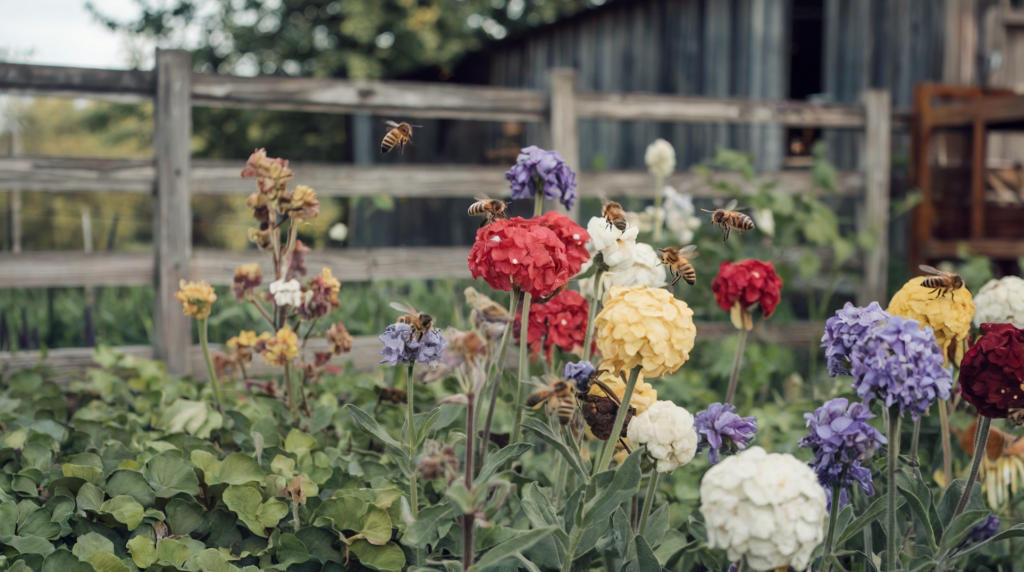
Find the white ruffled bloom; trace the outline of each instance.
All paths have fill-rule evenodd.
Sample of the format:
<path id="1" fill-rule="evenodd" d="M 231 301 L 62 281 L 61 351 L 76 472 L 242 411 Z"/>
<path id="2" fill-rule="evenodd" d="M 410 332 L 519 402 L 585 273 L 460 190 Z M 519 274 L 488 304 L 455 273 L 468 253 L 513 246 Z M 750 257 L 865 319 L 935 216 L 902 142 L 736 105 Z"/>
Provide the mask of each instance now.
<path id="1" fill-rule="evenodd" d="M 701 219 L 696 216 L 696 210 L 690 195 L 680 193 L 671 186 L 666 186 L 663 192 L 664 199 L 665 223 L 667 228 L 677 239 L 680 244 L 685 245 L 692 243 L 696 230 L 701 227 Z"/>
<path id="2" fill-rule="evenodd" d="M 764 208 L 766 209 L 753 209 L 752 216 L 758 229 L 767 236 L 775 236 L 775 224 L 773 212 L 771 209 Z"/>
<path id="3" fill-rule="evenodd" d="M 709 547 L 726 549 L 729 560 L 736 561 L 745 555 L 752 570 L 764 571 L 789 566 L 801 571 L 807 567 L 813 551 L 823 541 L 825 520 L 827 516 L 825 492 L 812 468 L 788 454 L 769 454 L 763 448 L 755 446 L 727 458 L 707 471 L 700 485 L 701 511 L 706 523 Z"/>
<path id="4" fill-rule="evenodd" d="M 643 285 L 649 288 L 659 288 L 667 286 L 666 267 L 660 264 L 660 258 L 651 245 L 644 243 L 636 243 L 633 252 L 633 264 L 627 268 L 611 270 L 603 274 L 600 292 L 594 293 L 595 298 L 604 298 L 612 286 L 636 286 Z M 594 277 L 580 280 L 580 291 L 585 294 L 592 293 Z M 585 272 L 593 262 L 589 261 L 582 267 L 581 272 Z"/>
<path id="5" fill-rule="evenodd" d="M 628 425 L 627 436 L 630 442 L 646 445 L 648 454 L 656 460 L 658 472 L 669 473 L 691 461 L 695 455 L 699 437 L 694 427 L 694 417 L 684 408 L 676 405 L 670 401 L 657 401 L 644 412 L 633 418 Z"/>
<path id="6" fill-rule="evenodd" d="M 998 280 L 990 280 L 978 291 L 973 300 L 976 308 L 973 321 L 974 325 L 979 327 L 984 323 L 1009 323 L 1018 328 L 1024 328 L 1024 279 L 1014 276 L 1007 276 Z"/>
<path id="7" fill-rule="evenodd" d="M 300 283 L 295 279 L 286 281 L 282 278 L 269 284 L 269 288 L 270 292 L 274 297 L 275 302 L 277 306 L 301 306 L 303 302 L 303 297 Z"/>
<path id="8" fill-rule="evenodd" d="M 672 145 L 668 141 L 659 138 L 647 147 L 645 154 L 645 162 L 648 167 L 649 172 L 656 177 L 665 178 L 672 174 L 676 165 L 676 160 L 675 151 Z"/>
<path id="9" fill-rule="evenodd" d="M 626 231 L 621 231 L 613 225 L 609 225 L 605 217 L 592 217 L 588 223 L 587 231 L 590 236 L 587 249 L 592 253 L 592 258 L 598 253 L 602 254 L 604 263 L 611 271 L 628 268 L 633 265 L 634 251 L 639 230 L 636 226 L 627 226 Z"/>

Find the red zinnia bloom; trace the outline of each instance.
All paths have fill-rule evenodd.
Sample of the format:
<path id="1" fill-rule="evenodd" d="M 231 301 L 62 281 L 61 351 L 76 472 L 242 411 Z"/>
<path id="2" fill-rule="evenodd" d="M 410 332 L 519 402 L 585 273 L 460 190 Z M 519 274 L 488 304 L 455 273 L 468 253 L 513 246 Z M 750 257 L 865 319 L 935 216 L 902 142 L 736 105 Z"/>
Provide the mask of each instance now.
<path id="1" fill-rule="evenodd" d="M 964 356 L 961 363 L 960 384 L 961 392 L 965 400 L 975 406 L 979 414 L 991 418 L 1006 418 L 1010 409 L 1024 408 L 1024 331 L 1009 324 L 986 324 L 981 325 L 982 335 Z"/>
<path id="2" fill-rule="evenodd" d="M 589 304 L 585 298 L 576 291 L 564 290 L 544 304 L 532 304 L 530 308 L 529 328 L 527 340 L 531 353 L 540 353 L 542 342 L 545 355 L 550 360 L 552 347 L 557 345 L 563 351 L 581 354 L 585 339 L 587 322 L 589 311 Z M 517 339 L 521 336 L 521 321 L 522 317 L 520 312 L 516 317 L 513 331 Z"/>
<path id="3" fill-rule="evenodd" d="M 495 290 L 509 291 L 515 286 L 537 298 L 548 295 L 567 282 L 572 276 L 564 245 L 555 232 L 539 223 L 537 219 L 525 220 L 520 217 L 494 222 L 478 230 L 476 240 L 468 258 L 469 267 L 473 278 L 483 278 Z"/>
<path id="4" fill-rule="evenodd" d="M 711 283 L 717 304 L 724 310 L 729 311 L 738 301 L 744 310 L 759 302 L 763 317 L 769 318 L 780 301 L 782 282 L 771 263 L 749 259 L 737 263 L 723 262 L 720 266 L 719 273 Z"/>
<path id="5" fill-rule="evenodd" d="M 539 218 L 539 224 L 552 230 L 559 237 L 566 249 L 566 256 L 569 263 L 569 273 L 570 277 L 577 275 L 582 265 L 590 259 L 590 254 L 585 247 L 590 237 L 586 230 L 580 226 L 567 216 L 556 211 L 549 211 Z"/>

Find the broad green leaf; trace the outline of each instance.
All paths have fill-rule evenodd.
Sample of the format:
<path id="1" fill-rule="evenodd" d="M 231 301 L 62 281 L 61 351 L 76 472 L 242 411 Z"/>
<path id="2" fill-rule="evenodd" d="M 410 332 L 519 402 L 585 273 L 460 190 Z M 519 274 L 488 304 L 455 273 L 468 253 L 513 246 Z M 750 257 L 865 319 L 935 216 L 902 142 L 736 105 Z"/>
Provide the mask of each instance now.
<path id="1" fill-rule="evenodd" d="M 1018 525 L 997 534 L 990 539 L 974 545 L 969 548 L 958 553 L 956 557 L 961 557 L 966 556 L 990 544 L 1000 542 L 1008 539 L 1024 537 L 1024 524 L 1018 524 Z"/>
<path id="2" fill-rule="evenodd" d="M 309 450 L 310 451 L 315 448 L 316 444 L 315 438 L 308 434 L 292 428 L 285 439 L 284 447 L 286 452 L 295 453 L 301 449 Z"/>
<path id="3" fill-rule="evenodd" d="M 516 443 L 503 448 L 488 455 L 485 463 L 476 478 L 475 482 L 485 483 L 497 472 L 499 468 L 514 460 L 519 458 L 534 446 L 529 443 Z"/>
<path id="4" fill-rule="evenodd" d="M 310 557 L 315 559 L 322 563 L 333 562 L 340 564 L 342 563 L 342 554 L 338 549 L 334 548 L 333 543 L 338 540 L 338 536 L 323 528 L 309 526 L 305 526 L 294 534 L 300 540 L 307 550 Z"/>
<path id="5" fill-rule="evenodd" d="M 180 399 L 163 409 L 157 422 L 154 427 L 168 433 L 185 433 L 201 439 L 208 439 L 213 430 L 220 429 L 223 425 L 223 416 L 205 402 Z"/>
<path id="6" fill-rule="evenodd" d="M 95 483 L 99 481 L 103 474 L 101 467 L 85 465 L 77 465 L 69 463 L 65 463 L 62 467 L 62 472 L 65 477 L 80 478 L 90 483 Z"/>
<path id="7" fill-rule="evenodd" d="M 200 571 L 205 572 L 237 572 L 237 568 L 228 562 L 227 558 L 218 550 L 209 548 L 204 550 L 192 559 Z"/>
<path id="8" fill-rule="evenodd" d="M 989 510 L 980 510 L 976 511 L 967 511 L 954 518 L 943 534 L 940 545 L 944 549 L 951 549 L 957 545 L 979 525 L 987 519 L 990 514 Z"/>
<path id="9" fill-rule="evenodd" d="M 87 560 L 98 572 L 130 572 L 129 568 L 116 556 L 111 553 L 96 553 Z"/>
<path id="10" fill-rule="evenodd" d="M 292 565 L 304 563 L 309 560 L 309 554 L 304 544 L 293 534 L 289 533 L 281 534 L 277 547 L 276 555 L 278 562 L 277 567 L 283 570 L 288 570 Z"/>
<path id="11" fill-rule="evenodd" d="M 351 551 L 361 564 L 369 568 L 383 572 L 401 572 L 406 563 L 405 555 L 401 548 L 395 542 L 389 542 L 383 546 L 376 546 L 364 540 L 358 540 L 352 544 Z"/>
<path id="12" fill-rule="evenodd" d="M 172 534 L 177 535 L 187 535 L 200 527 L 202 523 L 203 517 L 201 509 L 196 505 L 179 498 L 175 498 L 170 501 L 165 508 L 166 516 L 166 523 L 169 527 Z"/>
<path id="13" fill-rule="evenodd" d="M 410 461 L 404 445 L 395 440 L 378 422 L 365 412 L 351 404 L 346 404 L 344 409 L 348 411 L 359 426 L 380 441 L 387 447 L 389 454 L 405 464 L 409 464 Z"/>
<path id="14" fill-rule="evenodd" d="M 121 495 L 127 495 L 132 497 L 145 508 L 150 508 L 154 505 L 155 494 L 152 488 L 141 473 L 131 470 L 118 470 L 111 474 L 106 483 L 104 490 L 109 496 L 114 497 Z"/>
<path id="15" fill-rule="evenodd" d="M 586 466 L 574 444 L 567 444 L 561 435 L 557 435 L 553 433 L 548 425 L 536 419 L 528 418 L 523 421 L 523 428 L 534 433 L 543 440 L 554 447 L 568 462 L 569 466 L 575 471 L 579 479 L 585 482 L 589 479 L 589 475 Z"/>
<path id="16" fill-rule="evenodd" d="M 18 536 L 35 537 L 40 537 L 49 540 L 55 540 L 61 535 L 61 527 L 57 522 L 52 522 L 50 513 L 42 508 L 37 508 L 18 526 Z"/>
<path id="17" fill-rule="evenodd" d="M 210 486 L 223 483 L 231 485 L 242 485 L 253 482 L 264 482 L 266 475 L 253 458 L 241 453 L 235 453 L 228 456 L 223 461 L 219 461 L 211 454 L 201 450 L 193 450 L 191 456 L 192 462 L 203 471 L 206 484 Z"/>
<path id="18" fill-rule="evenodd" d="M 74 499 L 66 496 L 61 496 L 57 495 L 48 500 L 44 506 L 50 513 L 52 522 L 59 523 L 65 523 L 75 511 L 76 503 Z"/>
<path id="19" fill-rule="evenodd" d="M 100 509 L 100 513 L 109 515 L 119 522 L 124 523 L 130 531 L 134 530 L 141 522 L 144 517 L 145 509 L 133 497 L 125 495 L 120 495 L 104 502 Z"/>
<path id="20" fill-rule="evenodd" d="M 504 558 L 513 557 L 518 552 L 524 552 L 545 537 L 553 533 L 557 529 L 553 527 L 545 527 L 531 530 L 518 535 L 492 548 L 482 556 L 470 570 L 482 571 L 495 566 Z"/>
<path id="21" fill-rule="evenodd" d="M 12 547 L 22 554 L 38 554 L 44 556 L 48 555 L 54 551 L 53 545 L 47 540 L 43 538 L 35 536 L 19 536 L 15 535 L 6 544 Z"/>
<path id="22" fill-rule="evenodd" d="M 638 535 L 635 538 L 635 545 L 640 572 L 660 572 L 661 566 L 656 556 L 644 536 Z"/>
<path id="23" fill-rule="evenodd" d="M 131 555 L 133 561 L 140 569 L 144 569 L 156 563 L 157 559 L 157 553 L 154 541 L 150 537 L 140 535 L 130 539 L 127 543 L 127 547 Z"/>
<path id="24" fill-rule="evenodd" d="M 289 478 L 294 477 L 295 460 L 289 457 L 282 455 L 278 455 L 271 461 L 271 470 L 276 474 Z"/>
<path id="25" fill-rule="evenodd" d="M 170 538 L 166 538 L 160 540 L 157 544 L 157 561 L 179 568 L 186 560 L 193 555 L 187 544 Z"/>
<path id="26" fill-rule="evenodd" d="M 936 512 L 940 522 L 940 526 L 944 527 L 949 524 L 966 487 L 966 479 L 954 479 L 946 489 L 936 506 Z M 980 483 L 975 482 L 965 509 L 966 511 L 983 510 L 985 507 L 982 497 Z"/>
<path id="27" fill-rule="evenodd" d="M 904 472 L 899 472 L 896 481 L 898 490 L 907 500 L 910 507 L 920 522 L 925 533 L 928 544 L 934 552 L 936 545 L 936 536 L 930 516 L 930 511 L 932 504 L 932 495 L 930 490 L 924 482 L 912 477 Z"/>
<path id="28" fill-rule="evenodd" d="M 523 490 L 523 495 L 521 500 L 522 508 L 533 527 L 537 528 L 553 526 L 559 525 L 555 509 L 546 495 L 541 492 L 537 483 L 528 483 Z"/>
<path id="29" fill-rule="evenodd" d="M 353 496 L 325 499 L 314 513 L 314 525 L 322 526 L 315 521 L 322 519 L 331 524 L 336 532 L 355 531 L 360 528 L 362 516 L 367 512 L 369 505 L 361 499 Z"/>
<path id="30" fill-rule="evenodd" d="M 229 509 L 235 512 L 251 531 L 261 537 L 266 537 L 266 528 L 275 527 L 282 517 L 287 515 L 288 509 L 286 504 L 275 499 L 271 499 L 264 503 L 261 495 L 258 489 L 248 486 L 229 485 L 221 497 Z"/>
<path id="31" fill-rule="evenodd" d="M 686 536 L 678 530 L 670 529 L 666 533 L 657 549 L 654 552 L 660 563 L 663 567 L 668 567 L 678 554 L 693 544 L 700 542 L 696 539 L 689 543 Z"/>
<path id="32" fill-rule="evenodd" d="M 888 493 L 878 496 L 865 511 L 851 522 L 847 526 L 839 535 L 835 543 L 835 547 L 840 547 L 847 541 L 877 519 L 886 511 L 887 505 Z M 901 496 L 897 501 L 897 510 L 907 501 Z"/>
<path id="33" fill-rule="evenodd" d="M 584 527 L 595 522 L 606 521 L 616 509 L 620 505 L 638 492 L 641 477 L 640 464 L 641 453 L 639 449 L 633 451 L 617 469 L 601 473 L 606 475 L 610 473 L 612 477 L 607 486 L 602 489 L 598 488 L 596 479 L 592 480 L 587 489 L 587 499 L 584 506 L 583 515 Z"/>
<path id="34" fill-rule="evenodd" d="M 155 492 L 157 498 L 170 498 L 179 493 L 184 493 L 194 496 L 199 496 L 198 480 L 192 464 L 180 458 L 173 453 L 168 451 L 155 456 L 148 461 L 143 470 L 143 474 Z"/>
<path id="35" fill-rule="evenodd" d="M 401 541 L 404 545 L 415 548 L 422 548 L 429 544 L 436 544 L 439 538 L 444 537 L 453 524 L 457 513 L 456 506 L 447 503 L 431 506 L 420 511 L 416 521 L 407 527 Z"/>
<path id="36" fill-rule="evenodd" d="M 78 537 L 75 545 L 72 550 L 73 554 L 82 560 L 88 561 L 91 556 L 98 553 L 113 553 L 114 547 L 113 543 L 105 537 L 95 532 L 90 532 L 86 534 Z"/>
<path id="37" fill-rule="evenodd" d="M 60 548 L 51 553 L 44 558 L 41 572 L 94 572 L 93 566 L 81 560 L 66 548 Z"/>
<path id="38" fill-rule="evenodd" d="M 669 526 L 669 504 L 665 503 L 660 506 L 650 514 L 646 526 L 644 533 L 644 537 L 650 546 L 657 546 L 667 531 Z"/>
<path id="39" fill-rule="evenodd" d="M 16 503 L 12 500 L 8 500 L 0 503 L 0 542 L 5 542 L 15 534 L 18 517 L 18 511 Z"/>
<path id="40" fill-rule="evenodd" d="M 391 540 L 392 530 L 392 523 L 390 517 L 386 511 L 376 506 L 371 506 L 369 511 L 361 520 L 359 533 L 363 534 L 370 543 L 378 546 L 382 546 Z"/>
<path id="41" fill-rule="evenodd" d="M 0 445 L 13 449 L 19 450 L 24 448 L 26 442 L 28 437 L 28 429 L 21 428 L 10 432 L 0 438 Z"/>
<path id="42" fill-rule="evenodd" d="M 45 472 L 49 471 L 51 465 L 53 453 L 50 449 L 39 443 L 28 443 L 22 451 L 22 467 L 30 467 Z"/>

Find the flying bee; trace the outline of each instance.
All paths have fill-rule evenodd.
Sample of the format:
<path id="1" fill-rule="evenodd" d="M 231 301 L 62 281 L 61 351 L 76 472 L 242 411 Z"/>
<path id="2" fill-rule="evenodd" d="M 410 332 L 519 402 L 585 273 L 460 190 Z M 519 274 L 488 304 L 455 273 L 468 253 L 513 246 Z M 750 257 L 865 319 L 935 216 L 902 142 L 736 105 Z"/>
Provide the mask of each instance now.
<path id="1" fill-rule="evenodd" d="M 385 122 L 390 128 L 384 137 L 381 144 L 381 153 L 385 154 L 391 151 L 395 146 L 399 147 L 401 152 L 404 153 L 404 145 L 411 143 L 412 131 L 412 127 L 423 127 L 418 125 L 411 125 L 407 122 L 397 123 L 389 120 Z"/>
<path id="2" fill-rule="evenodd" d="M 919 265 L 921 271 L 934 276 L 926 278 L 921 284 L 923 287 L 933 289 L 932 292 L 936 292 L 937 299 L 940 295 L 944 297 L 947 292 L 951 292 L 951 299 L 954 295 L 953 291 L 963 287 L 964 283 L 962 277 L 956 274 L 948 273 L 927 265 Z"/>
<path id="3" fill-rule="evenodd" d="M 1020 408 L 1010 408 L 1009 411 L 1008 419 L 1011 425 L 1018 427 L 1024 425 L 1024 409 Z"/>
<path id="4" fill-rule="evenodd" d="M 389 305 L 394 309 L 406 313 L 397 320 L 397 323 L 402 323 L 410 325 L 412 329 L 412 333 L 416 341 L 420 341 L 424 335 L 433 328 L 433 317 L 428 314 L 419 312 L 410 305 L 393 302 Z"/>
<path id="5" fill-rule="evenodd" d="M 723 234 L 723 243 L 727 240 L 730 234 L 730 229 L 735 229 L 740 233 L 754 229 L 754 223 L 751 217 L 736 211 L 737 201 L 732 199 L 724 208 L 711 211 L 705 209 L 701 209 L 702 211 L 712 213 L 711 219 L 713 224 L 721 230 Z"/>
<path id="6" fill-rule="evenodd" d="M 388 387 L 378 387 L 377 390 L 379 401 L 377 402 L 382 402 L 386 401 L 391 403 L 398 404 L 405 403 L 407 397 L 407 393 L 405 390 Z"/>
<path id="7" fill-rule="evenodd" d="M 469 216 L 483 216 L 480 226 L 481 228 L 489 224 L 498 220 L 504 220 L 508 218 L 506 212 L 506 203 L 498 199 L 490 199 L 485 194 L 479 197 L 475 197 L 476 202 L 469 207 L 468 212 Z"/>
<path id="8" fill-rule="evenodd" d="M 472 310 L 480 315 L 481 321 L 492 322 L 508 322 L 510 318 L 508 309 L 470 286 L 464 290 L 464 295 Z"/>
<path id="9" fill-rule="evenodd" d="M 626 230 L 627 225 L 624 211 L 619 203 L 602 198 L 602 215 L 606 220 L 609 226 L 613 226 L 621 232 Z"/>
<path id="10" fill-rule="evenodd" d="M 695 245 L 689 245 L 680 250 L 673 247 L 669 247 L 658 249 L 662 253 L 661 262 L 670 268 L 674 276 L 673 280 L 669 283 L 669 287 L 674 286 L 682 277 L 691 286 L 695 284 L 696 274 L 691 262 L 689 261 L 699 256 Z"/>
<path id="11" fill-rule="evenodd" d="M 544 375 L 544 381 L 549 382 L 547 386 L 538 388 L 529 395 L 526 401 L 526 405 L 535 411 L 546 404 L 548 412 L 557 414 L 559 420 L 562 425 L 567 425 L 572 420 L 576 407 L 575 391 L 572 384 L 568 381 L 556 378 L 550 375 Z"/>

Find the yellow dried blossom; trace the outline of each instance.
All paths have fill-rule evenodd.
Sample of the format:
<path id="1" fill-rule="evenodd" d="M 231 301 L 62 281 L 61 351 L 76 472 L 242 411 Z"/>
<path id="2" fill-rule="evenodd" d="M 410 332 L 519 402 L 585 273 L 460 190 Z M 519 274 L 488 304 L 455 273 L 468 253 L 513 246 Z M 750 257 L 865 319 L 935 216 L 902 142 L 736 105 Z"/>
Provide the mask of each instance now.
<path id="1" fill-rule="evenodd" d="M 644 413 L 648 407 L 657 401 L 657 391 L 648 383 L 644 382 L 642 372 L 638 377 L 630 403 L 636 410 L 637 415 Z M 602 368 L 601 366 L 612 367 L 603 362 L 598 368 L 599 374 L 598 379 L 612 391 L 621 402 L 626 386 L 619 375 Z M 600 396 L 608 396 L 598 383 L 590 386 L 589 394 Z"/>
<path id="2" fill-rule="evenodd" d="M 298 185 L 291 194 L 282 196 L 279 201 L 279 207 L 282 214 L 287 214 L 298 220 L 308 221 L 318 217 L 320 206 L 315 190 L 310 187 L 305 185 Z"/>
<path id="3" fill-rule="evenodd" d="M 951 360 L 959 367 L 976 309 L 970 291 L 965 287 L 937 296 L 933 289 L 921 286 L 925 278 L 917 277 L 907 282 L 891 299 L 887 312 L 910 319 L 919 320 L 921 328 L 929 325 L 933 330 L 948 367 Z"/>
<path id="4" fill-rule="evenodd" d="M 181 280 L 180 282 L 179 291 L 174 294 L 175 298 L 183 303 L 183 311 L 186 316 L 191 316 L 202 321 L 210 316 L 212 304 L 218 299 L 212 288 L 207 282 L 188 282 Z"/>
<path id="5" fill-rule="evenodd" d="M 336 296 L 340 291 L 341 285 L 340 281 L 334 278 L 329 268 L 325 267 L 322 270 L 322 279 L 323 285 L 329 287 L 333 295 Z"/>
<path id="6" fill-rule="evenodd" d="M 238 266 L 235 270 L 235 274 L 232 283 L 232 293 L 237 300 L 244 300 L 247 294 L 254 288 L 259 286 L 262 281 L 262 271 L 259 263 L 249 263 Z"/>
<path id="7" fill-rule="evenodd" d="M 598 346 L 606 364 L 616 373 L 641 365 L 643 375 L 649 378 L 656 378 L 675 371 L 689 359 L 689 352 L 694 346 L 696 331 L 692 318 L 693 312 L 685 302 L 676 299 L 670 291 L 663 289 L 652 289 L 645 286 L 612 287 L 605 305 L 595 321 L 595 329 Z"/>
<path id="8" fill-rule="evenodd" d="M 268 339 L 262 352 L 261 352 L 267 364 L 271 366 L 283 366 L 290 360 L 299 355 L 298 341 L 298 337 L 296 333 L 292 331 L 291 327 L 287 325 L 277 332 L 275 336 Z"/>
<path id="9" fill-rule="evenodd" d="M 267 332 L 263 332 L 258 337 L 254 331 L 240 331 L 238 335 L 231 338 L 226 342 L 226 347 L 233 349 L 239 347 L 253 347 L 260 341 L 266 341 L 270 339 L 270 334 Z"/>

